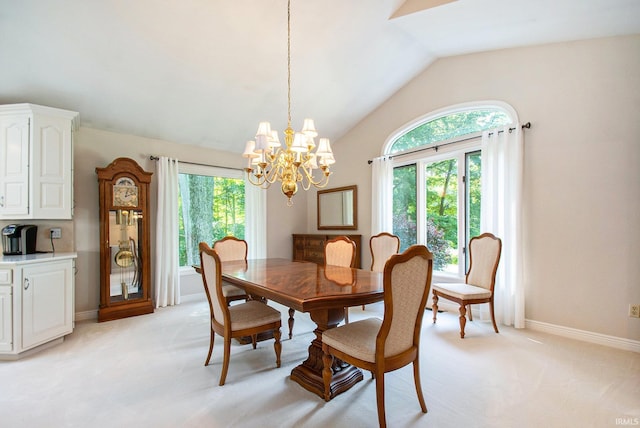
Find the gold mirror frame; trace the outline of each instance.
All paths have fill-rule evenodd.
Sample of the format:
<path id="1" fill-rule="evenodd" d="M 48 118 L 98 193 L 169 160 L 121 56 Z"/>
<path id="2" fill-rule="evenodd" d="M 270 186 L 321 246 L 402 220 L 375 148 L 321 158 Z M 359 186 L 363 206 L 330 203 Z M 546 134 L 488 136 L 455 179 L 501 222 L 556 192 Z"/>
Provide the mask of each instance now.
<path id="1" fill-rule="evenodd" d="M 318 230 L 357 230 L 357 185 L 342 187 L 317 191 L 317 226 Z"/>

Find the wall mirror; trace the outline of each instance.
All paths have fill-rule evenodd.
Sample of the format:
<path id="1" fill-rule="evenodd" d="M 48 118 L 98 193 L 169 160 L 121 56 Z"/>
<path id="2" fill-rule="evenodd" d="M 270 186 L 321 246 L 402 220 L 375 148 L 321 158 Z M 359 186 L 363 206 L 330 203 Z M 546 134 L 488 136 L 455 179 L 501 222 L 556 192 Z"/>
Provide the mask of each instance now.
<path id="1" fill-rule="evenodd" d="M 353 230 L 357 229 L 357 185 L 342 187 L 317 191 L 317 228 L 320 230 Z"/>

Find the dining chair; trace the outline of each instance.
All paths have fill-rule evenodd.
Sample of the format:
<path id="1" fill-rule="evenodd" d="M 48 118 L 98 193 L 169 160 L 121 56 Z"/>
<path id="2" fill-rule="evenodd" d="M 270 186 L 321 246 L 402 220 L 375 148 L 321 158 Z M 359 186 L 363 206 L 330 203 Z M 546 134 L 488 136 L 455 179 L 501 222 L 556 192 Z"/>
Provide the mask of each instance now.
<path id="1" fill-rule="evenodd" d="M 281 345 L 280 341 L 281 315 L 279 311 L 258 300 L 253 300 L 232 305 L 227 304 L 222 288 L 221 261 L 217 252 L 209 247 L 207 243 L 201 242 L 199 246 L 201 269 L 203 282 L 210 309 L 210 342 L 209 351 L 205 363 L 205 367 L 209 364 L 212 354 L 214 344 L 215 334 L 222 336 L 224 340 L 224 346 L 223 365 L 219 385 L 224 385 L 229 365 L 231 342 L 233 338 L 251 336 L 254 349 L 256 348 L 256 338 L 258 333 L 271 331 L 275 340 L 274 347 L 276 355 L 276 366 L 281 367 Z"/>
<path id="2" fill-rule="evenodd" d="M 398 253 L 400 246 L 400 240 L 398 236 L 385 232 L 383 232 L 370 237 L 369 244 L 372 260 L 370 271 L 379 272 L 383 272 L 385 263 L 389 259 L 391 255 Z M 362 308 L 364 311 L 365 307 L 363 304 Z"/>
<path id="3" fill-rule="evenodd" d="M 471 304 L 489 303 L 490 313 L 495 332 L 499 333 L 494 314 L 494 291 L 496 274 L 501 256 L 502 241 L 491 233 L 484 233 L 469 240 L 469 268 L 464 283 L 441 283 L 433 284 L 433 301 L 432 305 L 433 323 L 435 323 L 438 309 L 438 301 L 441 297 L 459 304 L 460 337 L 465 338 L 466 313 L 473 322 Z"/>
<path id="4" fill-rule="evenodd" d="M 354 268 L 356 259 L 356 246 L 355 242 L 345 236 L 338 236 L 325 242 L 324 249 L 324 254 L 325 266 L 337 266 Z M 349 308 L 346 306 L 344 313 L 345 323 L 349 324 Z"/>
<path id="5" fill-rule="evenodd" d="M 239 260 L 247 260 L 248 246 L 247 242 L 232 236 L 227 236 L 214 242 L 213 249 L 217 252 L 221 262 Z M 227 303 L 238 300 L 247 300 L 249 297 L 244 290 L 229 283 L 223 280 L 222 285 L 223 295 Z"/>
<path id="6" fill-rule="evenodd" d="M 419 403 L 423 413 L 427 412 L 420 381 L 419 357 L 421 324 L 432 279 L 433 256 L 424 245 L 413 245 L 401 254 L 392 255 L 385 265 L 383 276 L 384 300 L 384 310 L 383 319 L 369 318 L 324 331 L 322 335 L 324 396 L 326 402 L 337 393 L 330 388 L 334 369 L 339 371 L 341 363 L 334 366 L 334 358 L 341 361 L 372 372 L 375 379 L 379 427 L 386 427 L 384 374 L 413 363 L 414 381 Z"/>

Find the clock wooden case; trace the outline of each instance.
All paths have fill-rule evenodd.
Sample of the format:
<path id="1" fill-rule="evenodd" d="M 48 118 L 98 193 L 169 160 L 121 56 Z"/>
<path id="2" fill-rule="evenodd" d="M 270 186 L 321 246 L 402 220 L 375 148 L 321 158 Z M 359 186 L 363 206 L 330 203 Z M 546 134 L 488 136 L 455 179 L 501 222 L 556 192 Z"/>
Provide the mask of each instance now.
<path id="1" fill-rule="evenodd" d="M 118 158 L 104 168 L 96 168 L 99 186 L 100 233 L 100 303 L 98 315 L 98 322 L 151 313 L 154 311 L 150 288 L 150 260 L 149 189 L 152 173 L 144 171 L 134 160 L 127 158 Z"/>

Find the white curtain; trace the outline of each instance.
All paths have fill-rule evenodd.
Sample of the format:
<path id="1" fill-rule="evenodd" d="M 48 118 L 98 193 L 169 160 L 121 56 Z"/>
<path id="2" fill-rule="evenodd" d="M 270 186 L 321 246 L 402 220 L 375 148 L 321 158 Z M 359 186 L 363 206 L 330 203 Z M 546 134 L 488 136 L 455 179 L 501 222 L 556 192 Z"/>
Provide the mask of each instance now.
<path id="1" fill-rule="evenodd" d="M 248 259 L 257 259 L 266 258 L 266 221 L 266 205 L 267 191 L 252 184 L 251 184 L 245 176 L 245 237 L 248 247 Z"/>
<path id="2" fill-rule="evenodd" d="M 523 135 L 520 124 L 511 125 L 512 131 L 507 127 L 484 132 L 482 136 L 482 176 L 481 231 L 492 233 L 502 239 L 502 254 L 496 280 L 494 303 L 495 316 L 498 322 L 518 328 L 525 328 L 523 270 L 522 213 L 523 162 Z"/>
<path id="3" fill-rule="evenodd" d="M 178 160 L 165 157 L 160 157 L 157 163 L 158 191 L 157 198 L 156 238 L 155 267 L 155 279 L 156 307 L 163 307 L 180 304 L 179 250 L 178 217 Z"/>
<path id="4" fill-rule="evenodd" d="M 391 160 L 385 156 L 373 159 L 372 164 L 372 201 L 371 234 L 372 236 L 382 232 L 393 233 L 392 205 L 393 195 L 393 166 Z"/>

